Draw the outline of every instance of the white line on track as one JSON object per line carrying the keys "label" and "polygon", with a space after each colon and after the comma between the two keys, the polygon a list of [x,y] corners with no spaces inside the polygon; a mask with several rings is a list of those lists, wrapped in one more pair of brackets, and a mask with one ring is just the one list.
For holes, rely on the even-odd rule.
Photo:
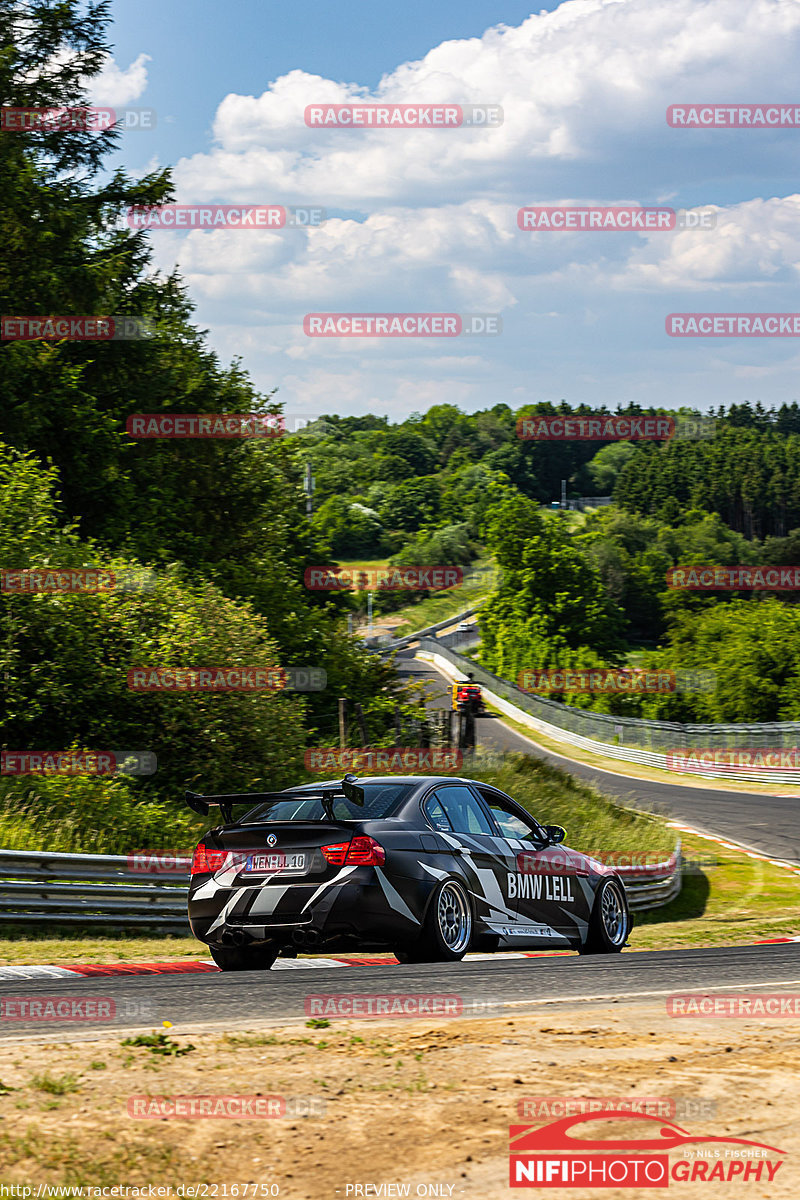
{"label": "white line on track", "polygon": [[[632,992],[616,992],[605,994],[596,994],[576,996],[571,994],[557,997],[540,998],[515,1001],[503,1001],[503,1008],[542,1004],[595,1002],[602,1001],[617,1001],[648,997],[654,997],[675,995],[680,989],[674,987],[667,989],[651,990]],[[800,985],[800,979],[795,980],[780,980],[756,983],[714,985],[685,989],[686,993],[690,992],[694,994],[703,995],[714,992],[732,993],[737,992],[748,992],[756,988],[777,987],[785,987],[793,985]]]}

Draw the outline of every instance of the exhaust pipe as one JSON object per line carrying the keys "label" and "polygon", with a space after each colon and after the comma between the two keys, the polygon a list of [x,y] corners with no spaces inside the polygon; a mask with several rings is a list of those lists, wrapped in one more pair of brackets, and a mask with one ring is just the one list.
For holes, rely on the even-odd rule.
{"label": "exhaust pipe", "polygon": [[319,945],[322,939],[321,932],[313,928],[308,930],[302,929],[297,929],[292,932],[292,940],[296,946],[303,946],[310,949]]}
{"label": "exhaust pipe", "polygon": [[220,940],[221,944],[227,946],[242,947],[250,940],[247,934],[242,930],[224,930],[220,936]]}

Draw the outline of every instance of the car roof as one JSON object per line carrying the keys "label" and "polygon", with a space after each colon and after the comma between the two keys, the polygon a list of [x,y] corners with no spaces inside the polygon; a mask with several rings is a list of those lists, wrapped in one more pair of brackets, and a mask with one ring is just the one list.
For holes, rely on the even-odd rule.
{"label": "car roof", "polygon": [[[491,786],[480,781],[449,775],[403,775],[357,776],[357,784],[361,785],[370,783],[379,784],[391,784],[404,783],[421,786],[427,784],[455,783],[453,782],[472,784],[476,786]],[[296,792],[307,792],[341,786],[342,780],[341,777],[324,781],[315,781],[305,784],[295,785],[290,788],[285,789],[287,795]]]}

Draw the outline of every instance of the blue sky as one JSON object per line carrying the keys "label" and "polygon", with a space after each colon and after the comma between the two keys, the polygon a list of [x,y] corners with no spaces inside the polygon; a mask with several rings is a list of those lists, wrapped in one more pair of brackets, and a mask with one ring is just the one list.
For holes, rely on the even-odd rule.
{"label": "blue sky", "polygon": [[[118,158],[134,173],[170,163],[180,203],[321,204],[332,218],[320,230],[155,232],[150,235],[157,267],[182,271],[211,344],[226,361],[238,355],[263,391],[277,387],[288,412],[382,413],[397,419],[442,400],[469,410],[493,404],[565,399],[601,407],[629,402],[708,406],[747,399],[770,405],[797,399],[797,339],[669,339],[663,321],[669,312],[787,312],[799,310],[800,198],[797,187],[799,130],[674,130],[665,124],[666,105],[685,102],[800,103],[796,71],[800,41],[800,5],[778,0],[574,0],[530,9],[514,1],[384,5],[314,2],[295,7],[264,0],[116,0],[113,62],[94,90],[98,102],[154,107],[157,129],[127,135]],[[399,131],[308,130],[303,106],[322,101],[501,103],[506,119],[496,130]],[[522,233],[515,226],[521,204],[594,204],[713,206],[714,230],[676,233]],[[314,312],[498,312],[504,332],[494,339],[309,339],[302,330],[303,315]]]}
{"label": "blue sky", "polygon": [[[295,68],[324,77],[374,87],[384,73],[390,72],[400,63],[421,58],[434,46],[448,39],[478,37],[491,25],[520,23],[531,11],[530,4],[509,0],[501,3],[472,0],[431,4],[429,0],[406,0],[401,4],[355,0],[339,5],[326,0],[310,0],[302,5],[272,0],[231,0],[224,5],[212,0],[115,0],[113,38],[117,62],[126,65],[143,53],[151,55],[146,103],[165,115],[149,146],[167,163],[206,147],[218,101],[229,92],[260,95],[271,81]],[[538,6],[552,10],[557,2]]]}

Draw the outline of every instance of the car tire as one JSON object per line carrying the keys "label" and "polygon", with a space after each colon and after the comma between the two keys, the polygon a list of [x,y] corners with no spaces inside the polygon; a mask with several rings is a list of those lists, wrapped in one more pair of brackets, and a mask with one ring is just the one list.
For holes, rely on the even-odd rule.
{"label": "car tire", "polygon": [[618,879],[605,879],[598,890],[590,919],[586,941],[579,949],[579,954],[619,953],[625,944],[632,928],[632,921],[624,886]]}
{"label": "car tire", "polygon": [[415,943],[395,948],[395,955],[401,963],[428,962],[451,962],[460,961],[468,951],[472,940],[473,920],[469,898],[463,884],[456,879],[450,878],[445,880],[438,886],[429,903],[421,935]]}
{"label": "car tire", "polygon": [[278,955],[280,947],[268,944],[234,947],[209,945],[209,950],[212,958],[221,971],[267,970],[272,967]]}

